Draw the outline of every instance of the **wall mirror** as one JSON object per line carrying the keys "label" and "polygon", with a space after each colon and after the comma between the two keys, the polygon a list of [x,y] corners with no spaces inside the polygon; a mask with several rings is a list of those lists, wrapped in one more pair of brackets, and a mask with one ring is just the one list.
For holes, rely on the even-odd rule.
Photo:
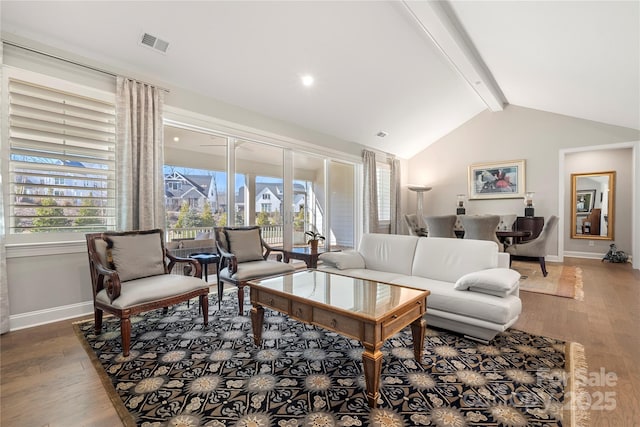
{"label": "wall mirror", "polygon": [[614,206],[615,184],[615,171],[586,173],[576,173],[571,175],[572,180],[571,221],[571,238],[577,239],[602,240],[614,240]]}

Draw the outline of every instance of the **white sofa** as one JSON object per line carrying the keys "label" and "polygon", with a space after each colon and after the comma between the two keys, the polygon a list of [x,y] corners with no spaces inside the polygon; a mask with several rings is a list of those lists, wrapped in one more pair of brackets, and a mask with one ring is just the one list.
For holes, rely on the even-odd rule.
{"label": "white sofa", "polygon": [[521,311],[521,302],[519,296],[519,273],[509,268],[509,254],[498,252],[498,245],[490,241],[448,238],[434,238],[400,235],[376,234],[364,234],[357,250],[323,253],[319,258],[322,262],[319,269],[360,278],[374,280],[429,290],[426,319],[429,325],[454,331],[487,343],[498,333],[505,330],[516,322]]}

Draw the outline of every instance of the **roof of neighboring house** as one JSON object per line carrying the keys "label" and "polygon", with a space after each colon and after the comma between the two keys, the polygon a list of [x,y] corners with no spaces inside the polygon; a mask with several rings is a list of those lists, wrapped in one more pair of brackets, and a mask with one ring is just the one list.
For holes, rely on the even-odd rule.
{"label": "roof of neighboring house", "polygon": [[209,186],[211,182],[211,176],[203,175],[186,175],[179,172],[174,172],[165,176],[165,181],[180,181],[190,185],[183,186],[179,189],[169,189],[165,187],[165,194],[167,197],[180,198],[190,198],[185,196],[189,193],[194,191],[198,194],[196,198],[207,197]]}
{"label": "roof of neighboring house", "polygon": [[[263,191],[267,189],[273,194],[280,200],[282,200],[283,188],[283,183],[273,183],[257,182],[256,185],[256,197],[258,197]],[[240,186],[236,195],[236,203],[244,203],[244,186]],[[305,193],[305,188],[302,184],[294,183],[294,193]]]}

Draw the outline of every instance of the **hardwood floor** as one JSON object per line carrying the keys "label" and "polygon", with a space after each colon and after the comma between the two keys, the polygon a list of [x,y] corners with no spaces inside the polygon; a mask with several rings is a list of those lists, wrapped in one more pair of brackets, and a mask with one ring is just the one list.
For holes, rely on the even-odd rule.
{"label": "hardwood floor", "polygon": [[[582,267],[585,299],[580,301],[522,291],[523,313],[514,327],[529,332],[584,344],[590,374],[601,370],[618,375],[615,387],[593,386],[589,390],[594,406],[607,406],[612,402],[598,399],[606,392],[613,393],[615,408],[611,410],[590,410],[590,426],[640,426],[640,315],[640,272],[631,269],[631,265],[609,264],[598,261],[566,258],[564,263]],[[72,321],[68,320],[5,334],[0,339],[0,423],[3,427],[18,426],[75,426],[108,427],[120,425],[120,420],[109,399],[93,366],[72,329]]]}

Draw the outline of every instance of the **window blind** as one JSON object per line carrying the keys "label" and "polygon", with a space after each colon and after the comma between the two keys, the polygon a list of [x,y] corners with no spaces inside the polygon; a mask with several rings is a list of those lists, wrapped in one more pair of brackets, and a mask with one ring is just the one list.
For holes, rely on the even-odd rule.
{"label": "window blind", "polygon": [[115,105],[108,102],[15,79],[9,79],[9,115],[8,119],[10,158],[10,233],[89,231],[99,231],[115,227]]}

